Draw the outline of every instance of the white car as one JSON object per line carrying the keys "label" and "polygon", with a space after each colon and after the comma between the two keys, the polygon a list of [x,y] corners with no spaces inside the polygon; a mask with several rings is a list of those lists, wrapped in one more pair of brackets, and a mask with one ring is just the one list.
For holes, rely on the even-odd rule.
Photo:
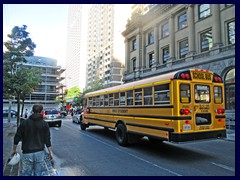
{"label": "white car", "polygon": [[80,124],[80,123],[82,119],[82,113],[78,114],[74,114],[72,117],[72,122],[74,123],[75,122],[79,124]]}

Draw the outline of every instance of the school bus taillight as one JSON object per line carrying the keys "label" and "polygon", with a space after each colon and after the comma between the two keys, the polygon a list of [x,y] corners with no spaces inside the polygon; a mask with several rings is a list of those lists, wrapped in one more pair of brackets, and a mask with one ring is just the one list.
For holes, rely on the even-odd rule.
{"label": "school bus taillight", "polygon": [[219,108],[215,111],[219,114],[224,114],[225,110],[226,109],[220,108]]}
{"label": "school bus taillight", "polygon": [[191,124],[191,122],[192,121],[188,120],[184,122],[187,124]]}
{"label": "school bus taillight", "polygon": [[225,121],[222,119],[217,120],[221,123]]}
{"label": "school bus taillight", "polygon": [[180,114],[182,115],[185,114],[183,115],[188,115],[190,112],[190,110],[188,109],[180,109]]}

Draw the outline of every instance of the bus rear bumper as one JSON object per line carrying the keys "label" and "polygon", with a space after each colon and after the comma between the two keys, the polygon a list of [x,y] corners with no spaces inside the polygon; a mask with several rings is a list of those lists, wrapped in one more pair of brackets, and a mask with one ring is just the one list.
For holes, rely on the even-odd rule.
{"label": "bus rear bumper", "polygon": [[170,136],[169,139],[170,142],[184,142],[188,141],[203,140],[211,139],[222,138],[226,138],[226,130],[220,130],[216,131],[209,131],[205,132],[189,133],[180,134],[178,133],[170,133],[169,136]]}

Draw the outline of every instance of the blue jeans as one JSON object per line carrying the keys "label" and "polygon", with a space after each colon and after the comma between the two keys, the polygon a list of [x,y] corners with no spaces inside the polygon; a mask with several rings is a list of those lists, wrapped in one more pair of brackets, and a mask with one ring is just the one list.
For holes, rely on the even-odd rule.
{"label": "blue jeans", "polygon": [[44,150],[42,151],[37,152],[33,153],[30,153],[22,154],[21,162],[21,166],[20,175],[23,176],[39,176],[43,175],[44,167],[44,157],[45,153]]}

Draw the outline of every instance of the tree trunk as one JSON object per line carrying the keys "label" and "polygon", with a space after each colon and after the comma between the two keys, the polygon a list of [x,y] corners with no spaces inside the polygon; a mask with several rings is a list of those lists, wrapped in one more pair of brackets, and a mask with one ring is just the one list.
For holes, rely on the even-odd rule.
{"label": "tree trunk", "polygon": [[25,98],[22,99],[22,104],[21,117],[24,117],[23,110],[24,112],[24,104]]}

